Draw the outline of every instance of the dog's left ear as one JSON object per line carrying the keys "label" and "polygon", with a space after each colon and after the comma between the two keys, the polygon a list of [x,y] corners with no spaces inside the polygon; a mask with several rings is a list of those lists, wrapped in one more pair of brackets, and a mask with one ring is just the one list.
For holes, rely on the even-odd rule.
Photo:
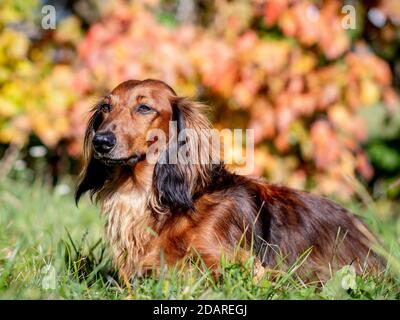
{"label": "dog's left ear", "polygon": [[[186,143],[179,141],[177,137],[173,137],[174,142],[170,142],[166,150],[161,154],[154,171],[153,186],[155,190],[158,203],[161,207],[168,208],[171,210],[181,210],[185,211],[190,210],[194,210],[193,196],[192,191],[195,181],[191,181],[193,178],[189,164],[182,164],[177,161],[173,161],[170,156],[177,156],[179,149]],[[186,124],[184,112],[179,105],[179,100],[172,104],[173,115],[171,120],[176,122],[177,135],[186,128]]]}
{"label": "dog's left ear", "polygon": [[[194,197],[203,193],[210,185],[214,171],[223,168],[223,163],[217,158],[213,159],[219,152],[219,144],[213,143],[214,136],[211,125],[207,118],[203,113],[207,106],[190,100],[186,98],[174,97],[171,103],[172,109],[172,121],[176,122],[177,133],[178,137],[169,142],[168,147],[160,156],[156,165],[153,178],[153,188],[155,191],[157,205],[163,208],[167,208],[171,210],[184,211],[190,210],[195,211]],[[218,153],[214,150],[217,146]],[[170,159],[171,154],[175,159]]]}

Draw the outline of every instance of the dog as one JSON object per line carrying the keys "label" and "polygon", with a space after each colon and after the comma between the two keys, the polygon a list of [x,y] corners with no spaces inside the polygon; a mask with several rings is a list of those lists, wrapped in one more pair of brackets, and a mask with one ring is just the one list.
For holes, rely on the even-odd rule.
{"label": "dog", "polygon": [[[120,274],[127,278],[144,274],[148,271],[189,261],[191,257],[200,257],[206,267],[216,271],[222,257],[245,259],[254,255],[258,264],[266,268],[287,270],[307,251],[307,257],[297,271],[307,276],[322,279],[328,277],[331,271],[346,265],[353,265],[359,274],[367,270],[382,270],[384,261],[370,249],[376,238],[361,220],[333,201],[306,192],[268,183],[261,179],[248,177],[229,172],[222,161],[213,161],[211,149],[204,146],[210,137],[207,133],[212,127],[203,112],[205,106],[177,95],[173,89],[162,81],[148,79],[143,81],[131,80],[122,83],[95,105],[85,133],[84,146],[84,164],[77,187],[75,197],[77,204],[84,192],[89,192],[92,198],[101,205],[101,211],[106,217],[106,232],[112,258]],[[208,161],[183,163],[170,161],[170,152],[183,150],[192,156],[200,155]],[[192,134],[183,141],[173,141],[169,123],[175,123],[177,133],[190,129]],[[149,161],[147,154],[163,133],[166,138],[165,148],[156,148],[154,161]],[[161,133],[149,140],[149,134],[154,131]]]}

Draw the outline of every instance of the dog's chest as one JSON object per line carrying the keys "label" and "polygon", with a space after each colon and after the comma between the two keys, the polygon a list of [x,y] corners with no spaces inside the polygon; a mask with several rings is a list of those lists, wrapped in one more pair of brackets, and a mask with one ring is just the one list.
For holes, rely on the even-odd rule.
{"label": "dog's chest", "polygon": [[124,193],[120,192],[116,193],[111,197],[103,202],[102,207],[102,213],[106,215],[107,220],[106,225],[106,232],[108,237],[111,253],[115,262],[119,268],[130,270],[134,270],[140,268],[140,260],[146,253],[146,247],[150,239],[151,235],[149,231],[152,227],[150,221],[150,213],[148,206],[147,196],[145,192],[136,191]]}

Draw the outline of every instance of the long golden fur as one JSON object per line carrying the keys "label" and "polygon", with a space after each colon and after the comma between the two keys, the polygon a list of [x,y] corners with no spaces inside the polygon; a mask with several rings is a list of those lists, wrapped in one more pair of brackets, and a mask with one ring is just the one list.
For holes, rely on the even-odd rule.
{"label": "long golden fur", "polygon": [[[121,275],[129,277],[141,274],[147,270],[161,267],[161,264],[174,265],[193,255],[200,255],[206,265],[213,269],[217,267],[222,255],[232,257],[236,247],[241,247],[244,258],[253,251],[261,264],[271,268],[278,267],[283,269],[292,264],[300,254],[310,249],[310,254],[301,271],[308,276],[323,278],[331,270],[347,264],[353,264],[358,272],[368,269],[378,270],[383,267],[383,262],[370,248],[375,238],[362,221],[334,202],[305,192],[270,184],[262,180],[241,176],[227,171],[223,163],[214,159],[218,151],[211,148],[208,142],[214,138],[210,133],[211,125],[202,112],[203,106],[188,99],[178,97],[172,88],[158,80],[131,80],[121,84],[95,106],[86,132],[84,148],[84,165],[76,193],[76,201],[87,191],[101,204],[101,211],[107,218],[106,231],[113,259]],[[160,138],[148,139],[151,130],[161,130],[167,138],[166,148],[155,151],[157,160],[151,163],[146,156]],[[170,163],[170,151],[183,151],[188,156],[197,157],[203,160],[192,163]],[[174,141],[169,125],[171,119],[177,123],[177,132],[190,128],[192,133],[183,141]]]}

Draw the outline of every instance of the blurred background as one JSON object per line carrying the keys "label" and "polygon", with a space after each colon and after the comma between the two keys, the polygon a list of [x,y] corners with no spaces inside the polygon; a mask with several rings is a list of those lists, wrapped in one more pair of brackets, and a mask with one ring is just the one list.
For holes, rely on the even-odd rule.
{"label": "blurred background", "polygon": [[[54,186],[62,193],[71,193],[79,170],[83,135],[90,108],[103,93],[127,79],[158,78],[170,84],[179,95],[194,97],[212,106],[211,119],[216,128],[254,128],[256,145],[254,174],[263,176],[272,181],[330,196],[345,201],[370,196],[393,209],[383,211],[389,215],[395,215],[400,197],[400,108],[398,96],[400,84],[400,2],[396,0],[364,1],[251,0],[247,1],[210,0],[82,1],[1,0],[0,5],[0,178],[23,179],[29,183],[39,178]],[[45,5],[52,5],[56,10],[56,29],[45,29],[42,25],[47,13],[42,11]],[[344,9],[345,4],[354,8],[354,16]]]}
{"label": "blurred background", "polygon": [[[211,106],[210,119],[217,129],[254,128],[256,146],[254,175],[261,175],[270,181],[308,190],[337,200],[362,218],[381,239],[385,246],[383,253],[397,278],[357,280],[357,291],[337,289],[335,280],[326,283],[320,295],[313,284],[308,288],[287,276],[287,284],[266,282],[264,291],[257,285],[249,286],[241,274],[214,294],[206,278],[188,281],[181,277],[181,283],[147,280],[137,284],[137,298],[155,297],[164,299],[202,297],[237,298],[296,297],[400,299],[400,247],[400,0],[339,1],[287,0],[147,0],[137,1],[105,0],[0,0],[0,298],[90,299],[127,297],[120,287],[107,255],[103,218],[99,217],[98,209],[85,198],[76,208],[73,198],[74,187],[81,165],[82,141],[90,109],[101,95],[127,79],[158,78],[170,84],[179,95],[193,97]],[[231,152],[236,157],[245,152],[239,146]]]}

